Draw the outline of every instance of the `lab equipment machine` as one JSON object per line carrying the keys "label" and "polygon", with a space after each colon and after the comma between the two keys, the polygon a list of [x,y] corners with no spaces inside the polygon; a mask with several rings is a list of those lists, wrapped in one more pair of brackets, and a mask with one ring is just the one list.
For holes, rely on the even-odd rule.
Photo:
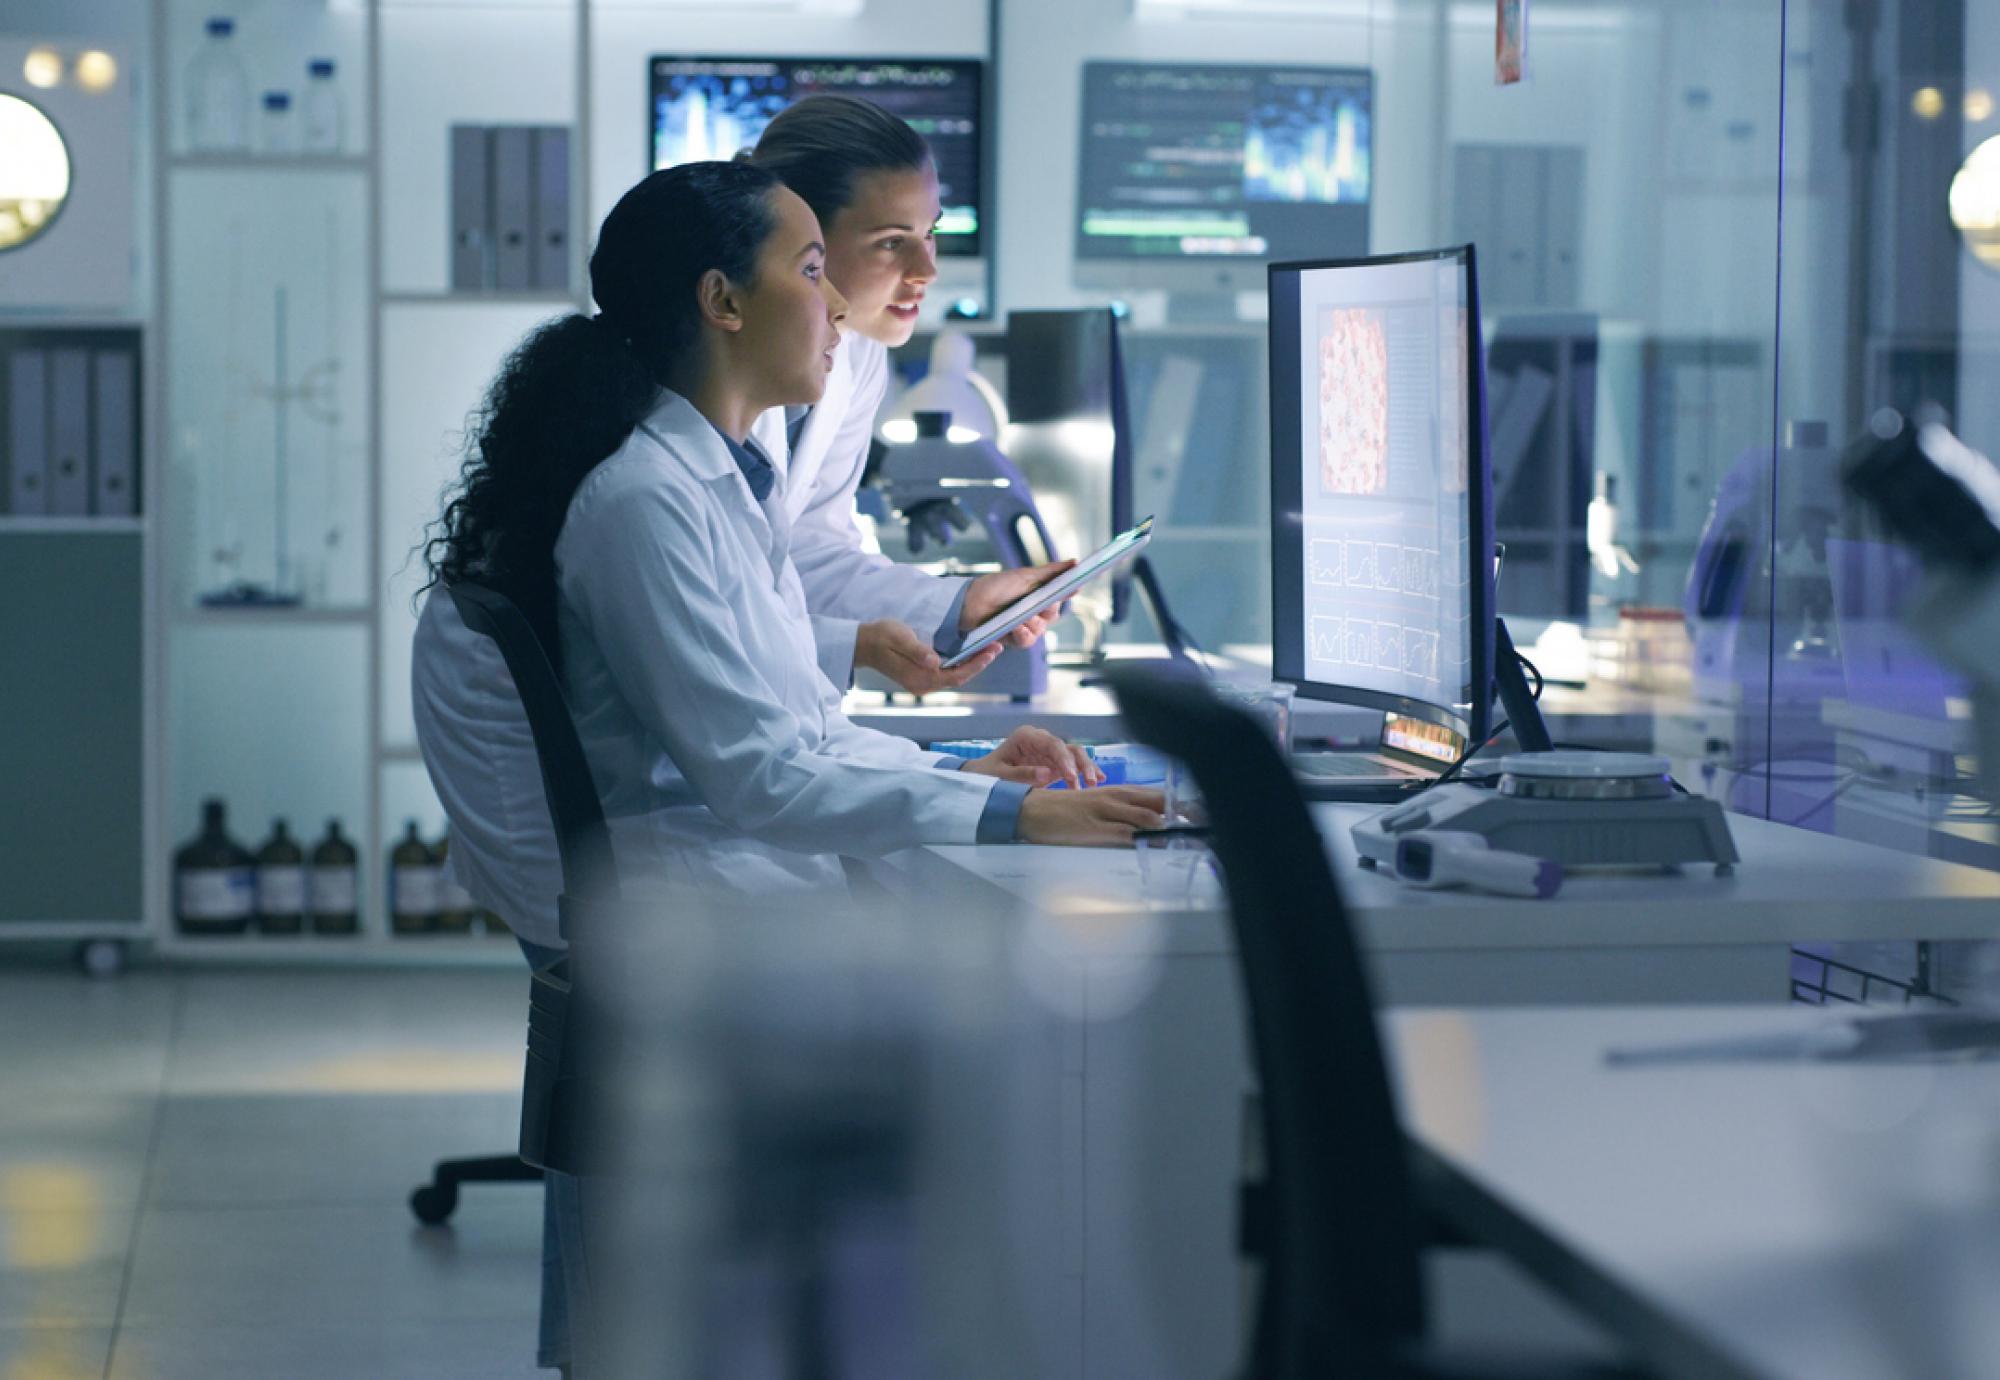
{"label": "lab equipment machine", "polygon": [[1847,490],[1867,506],[1891,535],[1917,550],[1927,576],[1905,616],[1924,641],[1969,678],[1977,737],[1979,773],[1990,799],[2000,778],[2000,466],[1953,435],[1942,414],[1933,410],[1910,417],[1883,408],[1843,458],[1842,475]]}
{"label": "lab equipment machine", "polygon": [[[1688,864],[1711,864],[1720,876],[1730,872],[1739,858],[1720,803],[1674,790],[1666,759],[1648,754],[1561,750],[1516,754],[1502,759],[1496,784],[1454,783],[1437,787],[1354,825],[1352,835],[1363,866],[1385,868],[1421,886],[1426,872],[1449,864],[1437,853],[1465,847],[1452,835],[1473,836],[1485,850],[1553,864],[1564,870],[1590,867],[1675,868]],[[1489,880],[1469,857],[1457,860],[1472,885],[1502,890],[1519,879],[1498,860],[1488,860]],[[1423,840],[1438,862],[1412,857],[1407,844]]]}

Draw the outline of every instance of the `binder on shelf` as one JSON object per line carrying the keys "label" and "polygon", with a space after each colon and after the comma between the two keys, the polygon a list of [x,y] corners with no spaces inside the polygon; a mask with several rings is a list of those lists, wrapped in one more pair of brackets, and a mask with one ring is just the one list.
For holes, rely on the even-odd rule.
{"label": "binder on shelf", "polygon": [[540,290],[568,290],[570,275],[570,207],[569,130],[563,127],[537,127],[533,132],[534,192],[531,219],[532,250],[531,261],[531,287]]}
{"label": "binder on shelf", "polygon": [[492,220],[488,160],[488,130],[482,125],[453,125],[450,129],[450,284],[454,291],[477,291],[492,285],[490,224]]}
{"label": "binder on shelf", "polygon": [[88,515],[90,491],[90,353],[82,348],[59,348],[50,352],[49,392],[48,513],[52,516],[74,517]]}
{"label": "binder on shelf", "polygon": [[34,517],[47,513],[48,355],[43,349],[16,348],[8,357],[8,486],[5,493],[7,513]]}
{"label": "binder on shelf", "polygon": [[129,517],[137,513],[135,459],[137,439],[136,362],[134,352],[124,349],[100,349],[93,354],[94,412],[93,441],[94,476],[93,513],[103,516]]}
{"label": "binder on shelf", "polygon": [[502,291],[527,291],[532,283],[531,224],[534,195],[533,170],[533,130],[525,125],[492,128],[489,156],[495,272],[492,285]]}

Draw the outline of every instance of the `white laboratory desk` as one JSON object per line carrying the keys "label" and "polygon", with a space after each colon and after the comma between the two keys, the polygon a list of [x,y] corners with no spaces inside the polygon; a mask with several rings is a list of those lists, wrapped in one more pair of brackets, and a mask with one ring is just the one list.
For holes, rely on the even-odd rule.
{"label": "white laboratory desk", "polygon": [[2000,1314],[1990,1303],[2000,1284],[2000,1063],[1703,1062],[1639,1068],[1607,1066],[1602,1052],[1820,1024],[1824,1012],[1674,1009],[1402,1012],[1386,1022],[1407,1128],[1426,1155],[1425,1194],[1442,1217],[1475,1239],[1498,1247],[1631,1346],[1653,1374],[1689,1380],[1963,1380],[2000,1374]]}
{"label": "white laboratory desk", "polygon": [[[1616,1002],[1782,1001],[1788,996],[1790,946],[1817,941],[1980,940],[2000,936],[2000,874],[1735,815],[1729,821],[1742,861],[1732,876],[1718,878],[1705,866],[1676,874],[1572,875],[1555,899],[1536,901],[1410,888],[1357,863],[1348,827],[1376,806],[1322,804],[1314,809],[1362,947],[1371,960],[1380,1000],[1396,1005],[1589,1004]],[[924,884],[997,891],[1055,917],[1126,917],[1127,924],[1104,923],[1107,946],[1170,957],[1225,956],[1230,952],[1226,915],[1220,908],[1150,911],[1142,900],[1135,852],[1018,846],[939,846],[926,851]]]}

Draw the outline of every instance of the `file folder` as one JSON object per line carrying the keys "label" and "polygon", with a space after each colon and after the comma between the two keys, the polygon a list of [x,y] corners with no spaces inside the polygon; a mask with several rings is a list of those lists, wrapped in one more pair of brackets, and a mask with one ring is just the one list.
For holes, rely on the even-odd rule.
{"label": "file folder", "polygon": [[491,129],[490,161],[495,259],[494,286],[503,291],[526,291],[532,286],[531,210],[534,197],[532,128],[524,126],[507,126]]}
{"label": "file folder", "polygon": [[540,127],[533,131],[534,189],[531,222],[533,247],[530,284],[537,290],[567,291],[570,284],[570,199],[569,130],[562,127]]}
{"label": "file folder", "polygon": [[47,513],[48,355],[43,349],[14,349],[8,360],[8,443],[9,457],[7,511],[13,515],[38,516]]}
{"label": "file folder", "polygon": [[452,125],[450,131],[450,287],[455,291],[479,291],[493,286],[490,227],[492,219],[488,170],[488,140],[486,127],[477,125]]}
{"label": "file folder", "polygon": [[130,350],[95,351],[93,362],[95,408],[93,434],[94,484],[92,512],[104,516],[131,516],[137,513],[135,460],[137,445],[136,357]]}
{"label": "file folder", "polygon": [[49,381],[48,514],[52,516],[83,516],[89,513],[90,477],[90,353],[83,348],[62,348],[51,351]]}

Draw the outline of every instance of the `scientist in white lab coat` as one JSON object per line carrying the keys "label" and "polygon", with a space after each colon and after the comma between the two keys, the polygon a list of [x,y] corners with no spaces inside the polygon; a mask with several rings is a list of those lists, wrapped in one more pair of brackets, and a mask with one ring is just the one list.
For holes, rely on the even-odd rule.
{"label": "scientist in white lab coat", "polygon": [[[1071,564],[1071,560],[968,579],[937,577],[864,549],[855,521],[855,499],[890,376],[889,350],[907,343],[917,327],[919,305],[937,275],[934,229],[941,215],[940,183],[927,141],[902,119],[861,98],[815,94],[788,107],[766,127],[749,160],[777,174],[815,212],[826,238],[825,276],[847,301],[847,317],[822,398],[809,408],[795,405],[760,417],[752,433],[786,478],[785,505],[793,527],[793,553],[813,621],[821,665],[836,685],[846,687],[856,666],[867,666],[917,694],[956,688],[990,664],[984,657],[947,672],[940,664],[971,630]],[[1053,612],[1025,625],[1009,638],[1013,646],[1029,646],[1055,618]]]}
{"label": "scientist in white lab coat", "polygon": [[[847,304],[825,277],[822,232],[809,206],[768,172],[746,164],[703,163],[653,174],[625,195],[604,222],[589,268],[599,317],[566,316],[539,328],[509,357],[476,422],[461,481],[425,551],[433,583],[471,577],[504,588],[554,647],[580,739],[611,825],[619,871],[749,891],[845,891],[841,856],[872,856],[922,844],[1015,841],[1115,845],[1161,822],[1159,792],[1123,787],[1053,791],[1035,783],[1095,779],[1077,751],[1041,729],[1020,730],[990,756],[960,765],[844,719],[839,690],[823,673],[792,546],[785,477],[749,434],[760,414],[819,401],[835,363]],[[412,666],[419,744],[453,826],[452,866],[476,897],[521,925],[533,959],[551,960],[553,904],[508,893],[518,845],[547,848],[546,810],[526,797],[538,778],[494,651],[460,624],[448,598],[434,590],[420,618]],[[578,1307],[582,1285],[564,1248],[559,1278],[545,1280],[544,1364],[571,1359],[564,1327],[548,1327],[551,1291]],[[554,1217],[575,1225],[579,1209],[552,1196]]]}
{"label": "scientist in white lab coat", "polygon": [[[846,720],[836,686],[821,672],[807,601],[793,557],[788,481],[749,434],[767,410],[817,402],[836,363],[846,302],[825,277],[820,225],[808,206],[767,171],[744,164],[702,164],[653,175],[626,194],[606,219],[589,269],[599,317],[568,316],[542,326],[517,349],[492,387],[461,482],[427,554],[434,579],[483,578],[507,588],[554,644],[582,744],[610,821],[621,871],[748,891],[843,886],[839,856],[871,857],[922,844],[987,842],[1120,843],[1157,820],[1158,793],[1120,789],[1052,793],[1037,782],[1096,780],[1080,753],[1039,729],[1017,733],[998,751],[954,770],[950,759]],[[418,704],[440,696],[425,671],[449,673],[449,663],[419,630]]]}

